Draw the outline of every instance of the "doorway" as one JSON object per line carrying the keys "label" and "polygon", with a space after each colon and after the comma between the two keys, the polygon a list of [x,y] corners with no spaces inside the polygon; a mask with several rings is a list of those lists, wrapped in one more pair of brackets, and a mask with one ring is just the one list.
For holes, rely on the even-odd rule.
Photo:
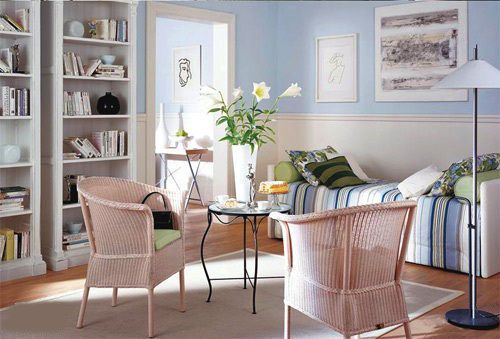
{"label": "doorway", "polygon": [[[159,176],[166,176],[164,168],[155,151],[155,131],[160,119],[160,107],[164,107],[163,116],[168,134],[174,136],[178,130],[184,130],[193,137],[188,147],[208,147],[210,152],[203,160],[198,177],[201,194],[205,200],[212,200],[214,195],[226,194],[232,190],[232,172],[229,167],[229,146],[225,143],[217,142],[224,134],[224,129],[215,126],[215,118],[203,111],[193,92],[190,96],[178,90],[179,86],[175,81],[185,82],[175,72],[176,67],[187,66],[174,64],[175,55],[185,53],[199,59],[190,63],[199,74],[199,78],[191,77],[203,85],[209,85],[221,90],[226,101],[234,86],[235,52],[235,18],[232,14],[171,4],[164,2],[147,2],[146,46],[147,50],[146,121],[146,181],[150,184],[157,184]],[[171,170],[180,169],[173,175],[177,182],[171,180],[168,187],[187,189],[192,179],[185,160],[173,158],[169,163]],[[169,137],[169,143],[176,142]],[[192,196],[197,198],[197,191]]]}

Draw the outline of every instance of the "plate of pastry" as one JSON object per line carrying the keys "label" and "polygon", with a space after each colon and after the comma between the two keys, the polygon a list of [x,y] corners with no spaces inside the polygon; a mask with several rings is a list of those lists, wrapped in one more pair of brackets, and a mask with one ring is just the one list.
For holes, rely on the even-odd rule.
{"label": "plate of pastry", "polygon": [[233,198],[232,198],[225,200],[223,203],[219,202],[216,206],[221,209],[224,210],[236,210],[244,208],[247,205],[244,203],[240,202]]}

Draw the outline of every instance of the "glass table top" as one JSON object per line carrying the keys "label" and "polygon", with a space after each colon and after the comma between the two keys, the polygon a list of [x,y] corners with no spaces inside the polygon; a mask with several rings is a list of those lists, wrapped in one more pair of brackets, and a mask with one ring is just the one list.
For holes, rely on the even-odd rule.
{"label": "glass table top", "polygon": [[210,211],[219,214],[229,215],[252,216],[266,216],[273,212],[285,213],[291,211],[291,206],[284,203],[280,203],[279,206],[274,206],[270,209],[260,210],[256,208],[249,208],[245,206],[241,208],[225,208],[221,207],[218,203],[214,203],[208,206]]}

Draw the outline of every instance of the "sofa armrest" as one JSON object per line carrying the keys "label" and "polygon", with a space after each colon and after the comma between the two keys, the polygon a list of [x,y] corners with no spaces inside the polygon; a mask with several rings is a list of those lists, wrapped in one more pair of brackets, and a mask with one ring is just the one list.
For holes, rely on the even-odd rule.
{"label": "sofa armrest", "polygon": [[500,209],[497,207],[500,206],[500,179],[483,182],[480,186],[480,191],[481,201],[480,205],[481,221],[480,231],[481,241],[481,273],[482,277],[486,278],[500,272],[500,260],[498,260],[498,253],[500,253]]}

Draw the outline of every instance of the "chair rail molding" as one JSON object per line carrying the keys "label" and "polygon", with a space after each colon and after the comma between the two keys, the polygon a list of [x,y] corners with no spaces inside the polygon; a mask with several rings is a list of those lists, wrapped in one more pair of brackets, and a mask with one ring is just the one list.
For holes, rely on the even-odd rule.
{"label": "chair rail molding", "polygon": [[[368,113],[364,114],[355,114],[329,113],[323,114],[301,113],[283,113],[281,112],[274,117],[279,121],[294,121],[298,120],[317,121],[361,121],[384,122],[439,122],[462,123],[467,123],[472,122],[472,114],[412,114],[372,114]],[[489,123],[500,124],[500,114],[496,115],[478,115],[478,123]]]}

